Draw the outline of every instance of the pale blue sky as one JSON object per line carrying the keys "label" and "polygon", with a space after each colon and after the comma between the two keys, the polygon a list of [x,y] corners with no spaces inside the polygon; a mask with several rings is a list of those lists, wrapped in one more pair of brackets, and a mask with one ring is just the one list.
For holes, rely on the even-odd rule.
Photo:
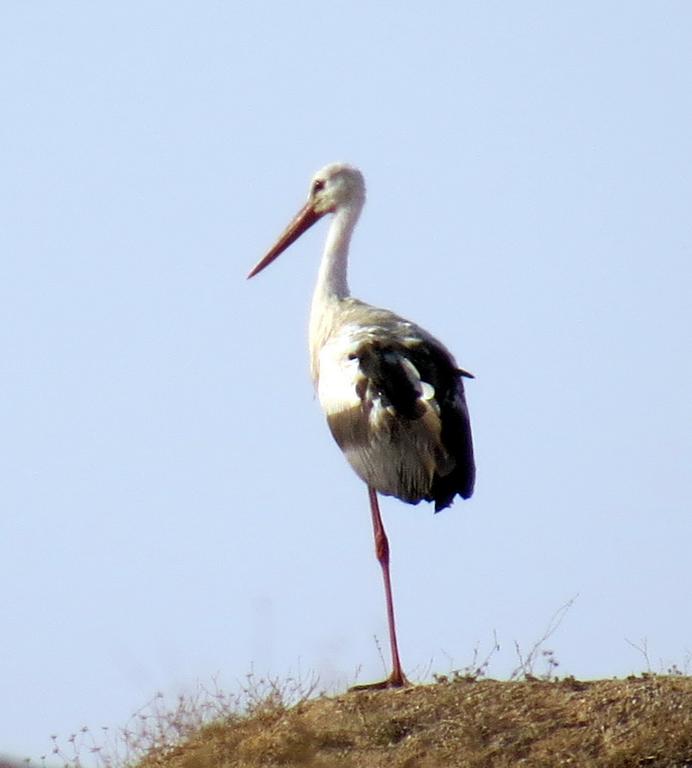
{"label": "pale blue sky", "polygon": [[513,643],[530,648],[560,605],[580,595],[549,644],[560,663],[559,672],[587,678],[641,672],[644,658],[626,641],[647,642],[653,666],[683,663],[692,649],[690,594],[692,423],[692,4],[681,2],[442,2],[427,10],[421,3],[5,2],[0,10],[1,177],[0,278],[0,546],[0,750],[34,758],[49,748],[49,734],[122,723],[158,690],[181,692],[216,675],[229,690],[251,669],[280,676],[316,671],[327,688],[384,674],[373,635],[386,647],[385,612],[364,487],[332,444],[307,374],[306,315],[326,225],[317,226],[259,278],[246,283],[245,275],[304,200],[310,175],[328,161],[345,160],[362,167],[370,197],[351,252],[353,293],[406,315],[439,336],[477,378],[468,385],[478,461],[477,494],[438,515],[388,498],[381,506],[390,537],[402,659],[413,679],[465,665],[497,635],[501,646],[489,674],[505,677],[517,664]]}

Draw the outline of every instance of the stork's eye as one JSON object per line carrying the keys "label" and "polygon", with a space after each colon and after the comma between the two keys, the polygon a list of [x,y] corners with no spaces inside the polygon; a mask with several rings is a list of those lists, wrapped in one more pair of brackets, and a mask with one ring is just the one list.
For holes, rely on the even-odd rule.
{"label": "stork's eye", "polygon": [[318,179],[313,182],[312,189],[312,193],[313,195],[317,193],[323,189],[325,185],[325,184],[324,180],[320,179]]}

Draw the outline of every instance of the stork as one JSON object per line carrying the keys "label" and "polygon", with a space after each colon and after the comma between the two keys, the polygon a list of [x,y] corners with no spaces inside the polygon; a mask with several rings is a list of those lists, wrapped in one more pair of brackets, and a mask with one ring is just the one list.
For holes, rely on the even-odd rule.
{"label": "stork", "polygon": [[367,484],[377,558],[382,569],[393,671],[386,680],[354,687],[358,689],[400,687],[408,684],[399,658],[389,566],[389,546],[379,509],[377,494],[394,496],[409,504],[417,504],[422,500],[434,502],[436,512],[449,506],[457,495],[468,499],[473,493],[475,471],[470,423],[462,379],[472,375],[459,368],[447,348],[422,328],[385,309],[377,308],[350,296],[347,278],[347,261],[351,237],[365,201],[365,182],[360,170],[347,164],[337,162],[324,167],[312,177],[308,200],[276,242],[250,272],[248,279],[263,270],[320,218],[332,214],[312,302],[309,327],[310,366],[313,382],[332,434],[354,471]]}

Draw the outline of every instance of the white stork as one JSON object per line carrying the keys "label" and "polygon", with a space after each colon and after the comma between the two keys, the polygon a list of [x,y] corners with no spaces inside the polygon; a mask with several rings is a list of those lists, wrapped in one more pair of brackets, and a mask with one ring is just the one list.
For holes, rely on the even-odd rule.
{"label": "white stork", "polygon": [[383,572],[393,671],[387,680],[355,688],[399,687],[408,684],[399,659],[389,569],[389,547],[378,506],[377,493],[394,496],[410,504],[434,500],[436,512],[450,505],[457,494],[468,499],[473,492],[475,472],[469,416],[461,377],[471,375],[459,368],[450,352],[425,330],[387,310],[374,307],[350,296],[347,280],[347,261],[350,240],[365,201],[365,184],[361,172],[348,164],[336,163],[325,166],[313,177],[307,202],[272,247],[248,274],[250,278],[266,267],[322,216],[333,213],[313,295],[309,331],[311,374],[332,434],[356,473],[368,486],[376,553]]}

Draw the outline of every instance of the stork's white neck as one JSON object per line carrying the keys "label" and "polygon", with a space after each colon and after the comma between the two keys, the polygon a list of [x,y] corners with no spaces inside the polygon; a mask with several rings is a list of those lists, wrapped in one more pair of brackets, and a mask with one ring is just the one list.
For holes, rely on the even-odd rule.
{"label": "stork's white neck", "polygon": [[315,302],[327,301],[331,298],[342,298],[350,296],[347,277],[348,254],[351,237],[361,211],[361,205],[345,205],[335,212],[328,231],[313,298],[313,312]]}
{"label": "stork's white neck", "polygon": [[311,369],[315,381],[318,375],[317,356],[321,347],[334,329],[339,301],[350,295],[347,276],[349,247],[352,233],[362,209],[363,201],[356,201],[350,204],[342,206],[334,213],[328,232],[312,301],[310,320]]}

